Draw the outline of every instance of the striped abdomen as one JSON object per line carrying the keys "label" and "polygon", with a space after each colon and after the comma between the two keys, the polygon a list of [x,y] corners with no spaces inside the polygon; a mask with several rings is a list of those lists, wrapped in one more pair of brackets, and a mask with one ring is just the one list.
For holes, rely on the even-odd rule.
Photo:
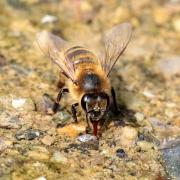
{"label": "striped abdomen", "polygon": [[79,64],[80,65],[86,63],[90,63],[97,64],[97,57],[91,52],[85,48],[81,46],[75,46],[69,49],[65,52],[65,56],[73,62],[75,66],[75,68],[77,68]]}

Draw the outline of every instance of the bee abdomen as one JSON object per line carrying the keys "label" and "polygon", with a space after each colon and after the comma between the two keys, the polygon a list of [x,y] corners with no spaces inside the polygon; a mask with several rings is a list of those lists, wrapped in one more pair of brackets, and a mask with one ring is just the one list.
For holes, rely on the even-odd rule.
{"label": "bee abdomen", "polygon": [[75,65],[83,63],[96,63],[96,59],[97,59],[95,55],[91,52],[83,47],[79,46],[75,46],[67,50],[65,56],[66,54],[66,57],[72,61]]}

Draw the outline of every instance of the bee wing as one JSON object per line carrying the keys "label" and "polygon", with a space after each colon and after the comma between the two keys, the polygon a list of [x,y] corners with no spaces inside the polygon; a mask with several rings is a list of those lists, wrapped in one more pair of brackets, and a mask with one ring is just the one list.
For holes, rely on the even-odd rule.
{"label": "bee wing", "polygon": [[99,58],[100,62],[101,65],[107,76],[108,77],[112,69],[116,63],[119,58],[122,54],[126,48],[131,38],[132,30],[132,28],[130,24],[128,23],[124,23],[115,26],[104,34],[103,41],[104,39],[104,52],[101,58]]}
{"label": "bee wing", "polygon": [[65,55],[65,49],[67,45],[66,41],[59,37],[50,33],[44,31],[37,34],[36,39],[39,47],[44,54],[45,55],[50,59],[52,60],[52,62],[56,64],[60,70],[67,78],[71,79],[72,82],[76,84],[75,71],[74,65]]}

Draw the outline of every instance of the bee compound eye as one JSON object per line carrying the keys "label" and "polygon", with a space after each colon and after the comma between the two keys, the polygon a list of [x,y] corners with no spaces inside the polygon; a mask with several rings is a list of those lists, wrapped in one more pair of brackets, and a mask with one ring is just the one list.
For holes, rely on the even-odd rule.
{"label": "bee compound eye", "polygon": [[81,99],[81,105],[84,110],[86,110],[86,106],[87,98],[85,94]]}
{"label": "bee compound eye", "polygon": [[92,105],[93,100],[93,96],[92,98],[91,94],[85,94],[81,99],[81,105],[84,110],[88,111],[88,110],[93,104]]}

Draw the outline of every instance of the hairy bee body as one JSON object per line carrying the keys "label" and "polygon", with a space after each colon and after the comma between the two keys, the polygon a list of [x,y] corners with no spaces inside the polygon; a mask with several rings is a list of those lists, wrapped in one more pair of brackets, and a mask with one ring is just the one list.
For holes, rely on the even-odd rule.
{"label": "hairy bee body", "polygon": [[109,86],[109,81],[104,72],[100,66],[98,59],[94,54],[85,48],[81,46],[75,46],[71,48],[70,48],[65,51],[65,56],[73,62],[75,69],[78,86],[74,85],[75,84],[71,81],[67,81],[67,85],[72,97],[75,101],[79,100],[84,94],[85,93],[92,93],[103,92],[103,91],[109,94],[110,84]]}
{"label": "hairy bee body", "polygon": [[75,46],[73,47],[72,47],[66,50],[65,55],[65,56],[73,62],[76,68],[80,65],[84,63],[90,63],[97,64],[98,60],[97,62],[97,57],[91,52],[84,47],[80,46]]}
{"label": "hairy bee body", "polygon": [[113,106],[116,112],[118,112],[118,106],[116,102],[115,92],[108,79],[111,72],[117,61],[122,54],[126,48],[130,40],[131,36],[131,32],[132,26],[128,23],[124,23],[115,26],[110,29],[103,34],[103,46],[102,51],[99,58],[93,53],[89,50],[82,46],[77,45],[72,47],[68,46],[68,43],[61,38],[54,35],[50,33],[43,32],[37,35],[37,41],[40,48],[45,55],[55,64],[56,64],[62,74],[67,78],[65,84],[65,88],[61,87],[55,102],[53,110],[55,112],[57,112],[60,100],[64,92],[69,92],[73,101],[71,106],[72,116],[77,123],[76,106],[80,105],[84,113],[85,113],[88,127],[92,130],[94,135],[97,135],[98,129],[98,125],[100,130],[105,120],[104,118],[110,106],[113,102]]}

